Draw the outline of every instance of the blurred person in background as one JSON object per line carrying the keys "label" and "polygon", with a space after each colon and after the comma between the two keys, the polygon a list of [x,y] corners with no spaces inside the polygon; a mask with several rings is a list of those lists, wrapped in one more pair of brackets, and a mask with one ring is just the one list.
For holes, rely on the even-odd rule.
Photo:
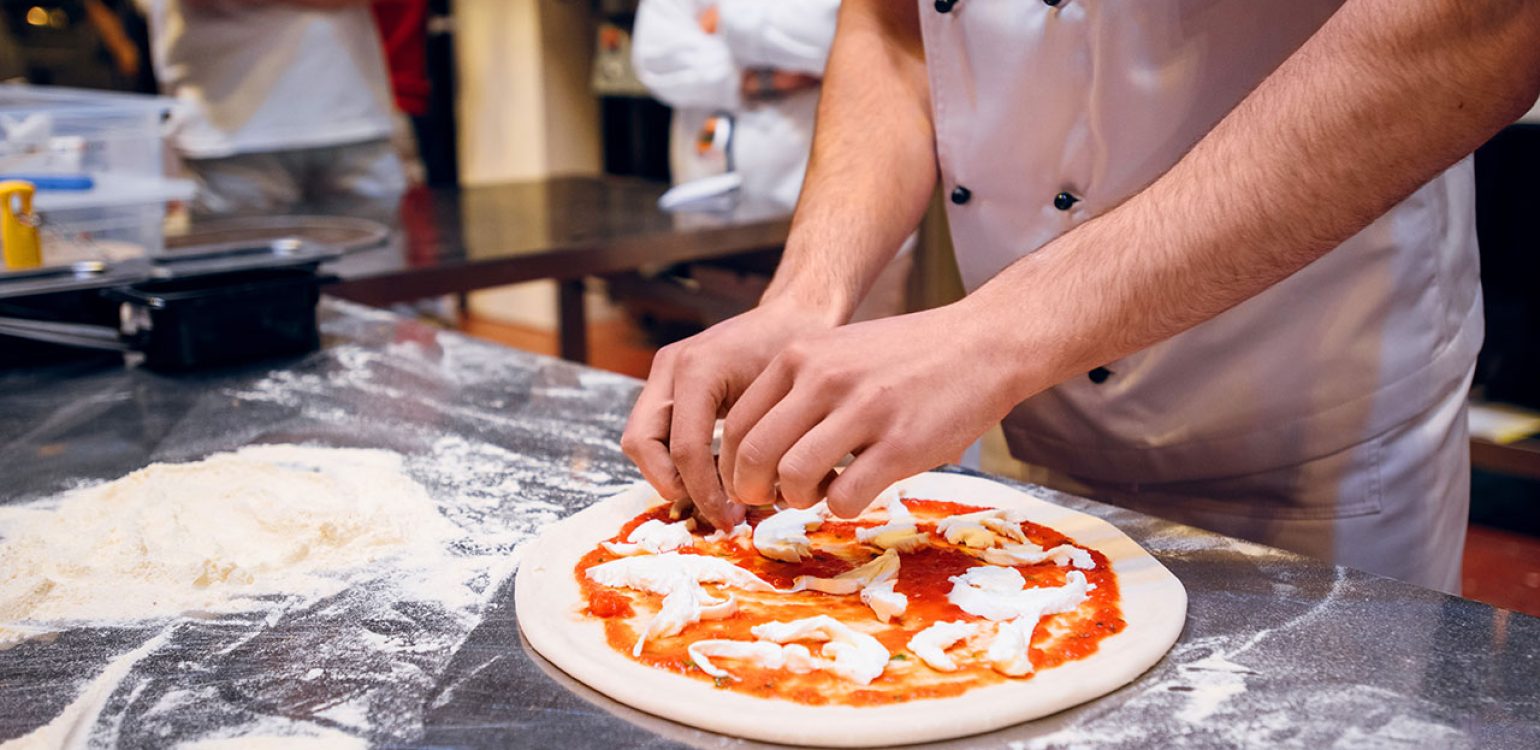
{"label": "blurred person in background", "polygon": [[718,116],[734,118],[731,161],[743,178],[743,192],[773,200],[789,210],[795,205],[811,147],[819,84],[835,30],[839,0],[642,0],[637,11],[633,40],[633,61],[638,79],[673,110],[669,160],[675,183],[716,174],[721,167],[701,145],[711,142]]}
{"label": "blurred person in background", "polygon": [[369,0],[140,0],[150,24],[153,62],[164,92],[181,102],[171,141],[200,186],[192,208],[195,215],[276,213],[294,210],[388,217],[406,184],[402,165],[391,143],[393,101],[387,69]]}
{"label": "blurred person in background", "polygon": [[144,27],[130,0],[28,0],[24,2],[0,2],[0,80],[19,79],[35,84],[127,91],[154,91],[154,81],[144,60]]}
{"label": "blurred person in background", "polygon": [[427,115],[432,87],[427,70],[427,27],[429,15],[428,0],[393,0],[393,2],[373,2],[372,8],[384,48],[394,103],[392,142],[402,163],[408,185],[417,186],[426,183],[426,169],[420,154],[418,128],[423,117]]}
{"label": "blurred person in background", "polygon": [[[821,79],[834,36],[840,0],[641,0],[633,29],[632,56],[637,78],[659,99],[673,108],[670,141],[670,167],[675,184],[710,176],[723,171],[722,157],[709,147],[726,117],[733,121],[727,161],[742,178],[741,192],[792,209],[796,205],[810,153]],[[879,278],[854,318],[859,320],[904,313],[907,279],[912,263],[913,236]]]}
{"label": "blurred person in background", "polygon": [[19,43],[11,32],[5,14],[0,13],[0,83],[25,80],[25,63],[20,51]]}

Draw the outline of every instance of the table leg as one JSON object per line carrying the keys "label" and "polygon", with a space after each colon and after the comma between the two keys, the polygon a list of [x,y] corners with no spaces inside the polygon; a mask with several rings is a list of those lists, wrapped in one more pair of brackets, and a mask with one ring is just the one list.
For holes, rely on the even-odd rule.
{"label": "table leg", "polygon": [[586,317],[584,298],[584,280],[580,279],[558,281],[558,317],[559,355],[566,360],[584,364],[588,362],[588,351]]}

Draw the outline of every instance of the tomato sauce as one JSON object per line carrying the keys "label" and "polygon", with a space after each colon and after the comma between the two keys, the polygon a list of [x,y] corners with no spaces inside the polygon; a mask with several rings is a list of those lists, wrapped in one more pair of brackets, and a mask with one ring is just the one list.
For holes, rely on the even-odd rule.
{"label": "tomato sauce", "polygon": [[[932,545],[902,554],[896,590],[909,598],[906,612],[883,627],[856,594],[839,596],[808,591],[792,595],[738,591],[707,585],[713,596],[737,596],[741,611],[727,618],[694,623],[677,636],[650,640],[637,660],[652,667],[715,683],[719,688],[808,704],[875,705],[957,695],[976,687],[1021,678],[1004,677],[978,661],[959,659],[959,670],[945,674],[931,669],[906,649],[909,638],[937,621],[978,620],[947,601],[951,577],[985,563],[936,537],[933,524],[946,516],[979,511],[986,508],[945,501],[905,499],[921,530],[932,533]],[[792,620],[826,614],[871,633],[894,655],[884,673],[869,685],[860,686],[823,671],[799,675],[728,660],[718,664],[733,676],[713,680],[692,663],[687,652],[688,644],[705,639],[755,640],[749,629],[764,622]],[[1037,672],[1096,653],[1100,641],[1124,629],[1116,579],[1104,555],[1090,549],[1096,568],[1083,573],[1096,587],[1076,611],[1042,618],[1034,632],[1030,649]],[[788,588],[797,576],[832,577],[872,560],[882,550],[853,541],[855,530],[875,523],[831,520],[809,534],[815,552],[797,564],[771,560],[731,542],[703,543],[678,550],[685,554],[710,554],[728,558],[779,588]],[[661,605],[660,595],[595,584],[584,575],[587,568],[616,558],[600,545],[581,558],[574,571],[585,598],[589,615],[603,619],[608,645],[629,657],[640,631]],[[1069,569],[1049,563],[1017,567],[1030,587],[1061,586]],[[1028,522],[1021,525],[1028,539],[1045,548],[1074,542],[1053,529]],[[667,505],[644,512],[624,525],[611,541],[623,541],[637,525],[653,519],[669,521]],[[755,509],[747,519],[752,526],[770,515],[769,510]]]}

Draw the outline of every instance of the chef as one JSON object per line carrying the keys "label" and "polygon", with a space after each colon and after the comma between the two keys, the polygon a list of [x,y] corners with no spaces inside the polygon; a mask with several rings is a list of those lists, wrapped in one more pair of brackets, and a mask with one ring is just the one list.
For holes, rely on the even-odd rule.
{"label": "chef", "polygon": [[[819,87],[835,31],[839,0],[643,0],[638,7],[633,36],[632,60],[638,77],[657,97],[674,108],[670,139],[670,167],[675,183],[716,176],[725,168],[722,155],[698,145],[710,141],[723,120],[732,118],[731,165],[742,180],[741,192],[790,211],[797,203],[811,147]],[[915,241],[911,235],[867,291],[851,320],[865,320],[904,312]]]}
{"label": "chef", "polygon": [[[659,352],[621,443],[660,494],[689,497],[719,526],[780,495],[799,508],[826,496],[834,513],[854,515],[890,482],[946,461],[1002,417],[1012,453],[1103,499],[1443,590],[1457,591],[1469,490],[1464,400],[1482,333],[1469,152],[1528,108],[1540,90],[1540,4],[1527,0],[1271,0],[925,0],[921,4],[845,0],[824,86],[812,158],[782,265],[758,308]],[[916,224],[939,181],[968,295],[953,305],[895,318],[842,326],[877,271]],[[727,416],[719,462],[711,454],[711,430],[719,413]],[[831,470],[847,453],[856,456],[841,475]]]}
{"label": "chef", "polygon": [[155,70],[165,92],[178,100],[170,139],[199,188],[191,209],[198,215],[265,214],[296,210],[299,206],[325,213],[367,215],[390,221],[407,179],[389,137],[393,128],[390,84],[379,35],[366,0],[139,0],[149,24]]}
{"label": "chef", "polygon": [[632,61],[639,80],[660,99],[674,108],[670,140],[670,168],[677,183],[717,174],[722,166],[697,146],[719,116],[734,116],[733,155],[737,171],[744,177],[743,191],[769,199],[790,210],[797,199],[810,150],[819,83],[834,34],[839,0],[645,0],[639,4],[634,28]]}

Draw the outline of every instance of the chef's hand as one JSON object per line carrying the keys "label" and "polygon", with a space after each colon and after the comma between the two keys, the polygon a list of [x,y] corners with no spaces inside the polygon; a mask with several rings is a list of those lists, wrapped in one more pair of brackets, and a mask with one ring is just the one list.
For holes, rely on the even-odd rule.
{"label": "chef's hand", "polygon": [[660,349],[654,359],[649,377],[631,413],[620,445],[659,494],[669,501],[689,497],[707,521],[718,528],[729,528],[742,520],[746,508],[730,501],[725,494],[711,448],[715,420],[727,411],[750,384],[788,343],[831,329],[837,322],[808,308],[786,302],[766,304],[717,325],[697,335]]}
{"label": "chef's hand", "polygon": [[[859,514],[888,484],[951,460],[1014,406],[1023,367],[1006,359],[979,321],[955,305],[924,312],[850,325],[791,343],[738,399],[725,420],[721,458],[722,477],[730,495],[746,504],[772,503],[778,493],[793,507],[808,507],[826,496],[831,510],[844,518]],[[847,454],[855,454],[855,461],[837,475],[833,468]]]}

